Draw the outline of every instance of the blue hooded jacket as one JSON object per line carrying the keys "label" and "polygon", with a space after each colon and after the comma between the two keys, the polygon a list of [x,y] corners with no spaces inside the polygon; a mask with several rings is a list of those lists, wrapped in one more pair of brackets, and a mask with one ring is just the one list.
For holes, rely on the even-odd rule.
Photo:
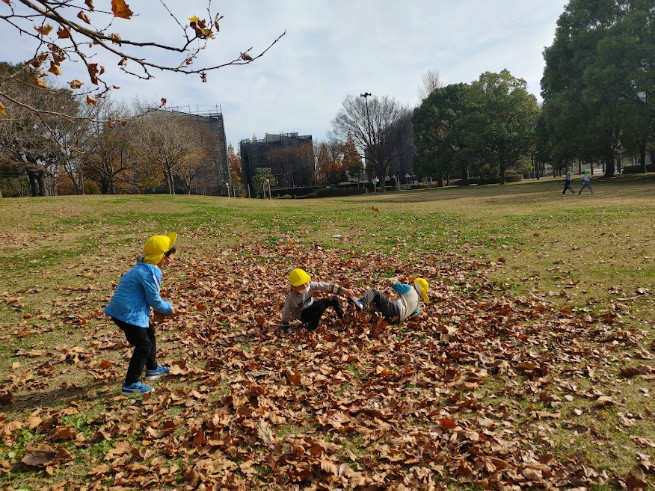
{"label": "blue hooded jacket", "polygon": [[149,328],[149,321],[150,307],[162,314],[170,314],[173,310],[172,304],[162,299],[159,294],[162,277],[160,268],[151,264],[139,262],[121,277],[120,281],[109,303],[103,312],[114,318],[129,324],[145,328]]}

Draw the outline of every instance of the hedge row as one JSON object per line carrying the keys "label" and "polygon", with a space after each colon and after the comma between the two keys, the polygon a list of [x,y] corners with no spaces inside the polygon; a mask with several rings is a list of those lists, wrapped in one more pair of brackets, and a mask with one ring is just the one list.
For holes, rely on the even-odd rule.
{"label": "hedge row", "polygon": [[[624,166],[622,169],[622,173],[625,174],[636,174],[641,173],[643,172],[642,167],[641,165],[632,165],[628,166]],[[649,164],[646,166],[647,172],[655,172],[655,164]]]}

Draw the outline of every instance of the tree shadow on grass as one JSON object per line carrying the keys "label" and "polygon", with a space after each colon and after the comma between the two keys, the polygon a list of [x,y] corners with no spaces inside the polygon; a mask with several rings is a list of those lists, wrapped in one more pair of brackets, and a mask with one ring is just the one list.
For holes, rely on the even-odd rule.
{"label": "tree shadow on grass", "polygon": [[109,396],[120,395],[113,383],[109,383],[105,381],[97,380],[80,386],[73,384],[64,388],[55,388],[44,391],[32,391],[16,396],[12,396],[5,400],[0,401],[0,410],[5,409],[18,412],[33,410],[42,407],[58,408],[70,406],[73,401],[91,401]]}

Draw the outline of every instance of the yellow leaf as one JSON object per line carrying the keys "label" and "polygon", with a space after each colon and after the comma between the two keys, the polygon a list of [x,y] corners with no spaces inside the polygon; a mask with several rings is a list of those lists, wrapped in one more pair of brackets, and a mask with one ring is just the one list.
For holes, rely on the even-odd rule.
{"label": "yellow leaf", "polygon": [[4,105],[0,102],[0,114],[2,114],[6,116],[8,116],[8,114]]}
{"label": "yellow leaf", "polygon": [[199,22],[200,19],[196,16],[192,16],[194,17],[190,17],[189,20],[190,22],[195,23]]}
{"label": "yellow leaf", "polygon": [[126,19],[130,19],[133,14],[129,7],[124,0],[112,0],[111,5],[113,14],[117,17]]}

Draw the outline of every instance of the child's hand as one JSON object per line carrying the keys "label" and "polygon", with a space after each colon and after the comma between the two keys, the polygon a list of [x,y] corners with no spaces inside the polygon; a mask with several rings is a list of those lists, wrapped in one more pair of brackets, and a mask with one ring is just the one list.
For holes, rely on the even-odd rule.
{"label": "child's hand", "polygon": [[341,292],[344,296],[351,297],[355,295],[353,290],[346,288],[342,288]]}
{"label": "child's hand", "polygon": [[392,284],[400,283],[399,279],[396,277],[390,277],[392,278],[388,278],[387,281],[388,283],[394,285]]}

